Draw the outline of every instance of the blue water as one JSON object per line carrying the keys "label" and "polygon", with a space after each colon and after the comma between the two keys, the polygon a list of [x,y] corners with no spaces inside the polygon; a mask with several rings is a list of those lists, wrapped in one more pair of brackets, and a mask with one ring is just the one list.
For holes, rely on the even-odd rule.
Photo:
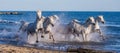
{"label": "blue water", "polygon": [[[96,16],[101,15],[103,15],[105,20],[105,24],[103,26],[102,24],[100,25],[102,30],[102,31],[106,37],[107,37],[105,41],[99,44],[94,45],[92,44],[83,45],[86,46],[90,45],[91,48],[95,49],[97,48],[101,50],[107,50],[120,52],[120,12],[87,12],[71,11],[43,11],[43,14],[42,15],[46,17],[49,16],[54,15],[58,15],[59,18],[60,16],[60,18],[62,22],[62,23],[66,24],[72,20],[73,19],[77,19],[81,21],[82,22],[83,22],[90,16],[98,17]],[[7,37],[8,33],[10,37],[11,35],[13,35],[11,34],[17,31],[20,25],[20,21],[23,20],[29,22],[34,22],[36,18],[36,14],[35,11],[17,11],[21,14],[17,15],[0,15],[0,20],[4,21],[8,21],[8,23],[6,22],[0,22],[0,37]],[[79,44],[79,46],[84,46],[80,44]],[[14,23],[9,23],[9,22],[13,22]],[[1,42],[0,42],[1,44],[3,43]],[[76,46],[78,46],[77,44]]]}

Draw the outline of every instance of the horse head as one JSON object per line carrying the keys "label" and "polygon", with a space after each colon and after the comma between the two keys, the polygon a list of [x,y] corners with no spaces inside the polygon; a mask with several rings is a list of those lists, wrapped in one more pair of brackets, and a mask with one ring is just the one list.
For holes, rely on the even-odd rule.
{"label": "horse head", "polygon": [[95,21],[94,17],[89,17],[85,23],[85,24],[89,25],[87,24],[91,24],[95,25]]}
{"label": "horse head", "polygon": [[73,19],[72,22],[80,23],[80,21],[76,19]]}
{"label": "horse head", "polygon": [[35,13],[37,13],[36,16],[36,21],[39,21],[40,20],[42,16],[42,12],[39,10]]}
{"label": "horse head", "polygon": [[104,25],[105,21],[102,15],[99,15],[101,16],[97,16],[99,17],[97,18],[99,22],[103,23]]}
{"label": "horse head", "polygon": [[57,15],[53,15],[53,19],[55,20],[59,20],[59,17]]}
{"label": "horse head", "polygon": [[35,26],[36,30],[35,28],[36,32],[39,30],[42,30],[43,28],[43,23],[45,19],[45,18],[46,17],[42,16],[42,13],[39,9],[37,12],[36,21],[33,23],[37,26]]}
{"label": "horse head", "polygon": [[49,18],[49,22],[53,27],[54,25],[59,19],[60,18],[56,15],[54,15],[47,18]]}
{"label": "horse head", "polygon": [[41,18],[42,14],[42,13],[39,9],[37,12],[37,18]]}

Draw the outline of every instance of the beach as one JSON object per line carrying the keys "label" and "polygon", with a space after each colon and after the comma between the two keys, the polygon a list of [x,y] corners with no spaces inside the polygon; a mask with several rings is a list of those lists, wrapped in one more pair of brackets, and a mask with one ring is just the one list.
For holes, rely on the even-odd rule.
{"label": "beach", "polygon": [[40,49],[28,47],[23,47],[10,45],[6,45],[0,44],[0,53],[66,53],[61,51],[56,51],[48,50]]}
{"label": "beach", "polygon": [[39,48],[40,49],[36,48],[28,47],[18,46],[10,45],[6,45],[0,44],[0,53],[94,53],[92,52],[97,53],[114,53],[116,52],[105,51],[101,51],[89,49],[84,49],[80,48],[77,50],[78,49],[69,48],[68,51],[64,52],[66,51],[64,51],[50,50],[41,49]]}

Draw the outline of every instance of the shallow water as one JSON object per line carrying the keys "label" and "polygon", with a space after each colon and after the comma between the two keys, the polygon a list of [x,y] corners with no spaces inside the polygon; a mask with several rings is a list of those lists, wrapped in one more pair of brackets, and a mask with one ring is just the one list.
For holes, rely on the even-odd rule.
{"label": "shallow water", "polygon": [[[62,50],[66,50],[66,48],[71,47],[76,47],[89,48],[93,49],[104,50],[115,51],[120,52],[120,12],[79,12],[75,11],[77,12],[71,11],[73,12],[67,11],[54,11],[48,12],[50,11],[44,11],[43,14],[43,16],[47,17],[48,16],[57,14],[60,18],[60,20],[62,24],[66,24],[72,20],[73,19],[77,19],[81,21],[82,22],[84,22],[89,16],[93,16],[95,17],[99,15],[103,15],[105,19],[106,23],[103,25],[104,24],[100,24],[102,31],[104,34],[106,38],[106,40],[104,41],[99,41],[99,37],[97,35],[91,36],[89,36],[90,41],[89,43],[83,44],[84,43],[80,41],[82,40],[74,39],[73,38],[72,34],[69,40],[68,38],[66,41],[71,41],[69,42],[63,42],[59,41],[60,40],[65,40],[63,35],[59,34],[60,33],[55,33],[60,35],[55,36],[56,39],[59,39],[56,41],[58,41],[60,42],[55,43],[57,44],[40,43],[44,41],[42,41],[37,45],[40,47],[42,47],[46,49]],[[33,11],[18,11],[22,14],[16,15],[0,15],[0,40],[1,38],[8,39],[13,39],[14,41],[14,36],[18,34],[20,34],[20,36],[24,37],[24,40],[22,39],[24,41],[26,39],[25,35],[27,34],[23,33],[19,33],[17,32],[20,26],[20,21],[23,20],[29,22],[34,22],[34,21],[36,18],[36,13]],[[1,39],[0,44],[14,44],[17,42],[11,42],[2,40]],[[35,37],[32,37],[30,42],[34,43],[35,41]],[[46,36],[47,38],[43,40],[45,41],[48,41],[48,37]],[[42,40],[44,39],[39,39]],[[50,41],[52,42],[51,39]],[[64,39],[61,39],[62,38]],[[77,43],[74,43],[75,42]]]}

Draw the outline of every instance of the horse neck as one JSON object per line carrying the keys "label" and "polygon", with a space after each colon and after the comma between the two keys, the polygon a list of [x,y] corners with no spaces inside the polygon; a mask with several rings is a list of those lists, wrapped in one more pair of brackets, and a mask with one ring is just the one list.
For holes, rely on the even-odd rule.
{"label": "horse neck", "polygon": [[78,23],[74,23],[74,26],[77,27],[82,26]]}
{"label": "horse neck", "polygon": [[50,19],[49,18],[45,19],[45,21],[43,23],[44,28],[45,27],[48,27],[50,24]]}
{"label": "horse neck", "polygon": [[89,24],[86,28],[86,33],[89,33],[87,34],[91,33],[93,25],[91,24]]}
{"label": "horse neck", "polygon": [[86,27],[89,29],[93,28],[92,27],[92,24],[90,24]]}
{"label": "horse neck", "polygon": [[97,18],[96,17],[95,22],[99,23],[97,22],[100,22],[99,18]]}
{"label": "horse neck", "polygon": [[37,12],[36,17],[41,18],[42,17],[41,12],[39,15]]}
{"label": "horse neck", "polygon": [[37,28],[38,23],[37,25],[38,20],[36,19],[33,23],[34,26],[33,26],[36,30]]}
{"label": "horse neck", "polygon": [[99,21],[97,20],[95,20],[95,25],[98,25]]}
{"label": "horse neck", "polygon": [[73,23],[73,27],[72,25],[73,29],[75,29],[75,31],[80,31],[84,29],[84,26],[78,23]]}
{"label": "horse neck", "polygon": [[96,29],[100,29],[99,22],[97,19],[95,22],[95,25],[93,29],[96,30]]}
{"label": "horse neck", "polygon": [[55,20],[51,18],[52,19],[49,19],[50,24],[52,24],[56,21]]}
{"label": "horse neck", "polygon": [[86,27],[87,27],[91,24],[87,21],[83,24],[85,28]]}

